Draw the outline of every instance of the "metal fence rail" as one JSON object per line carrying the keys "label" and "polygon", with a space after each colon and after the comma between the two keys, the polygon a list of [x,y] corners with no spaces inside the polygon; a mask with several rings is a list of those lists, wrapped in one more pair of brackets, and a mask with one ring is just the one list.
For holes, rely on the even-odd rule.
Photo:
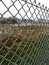
{"label": "metal fence rail", "polygon": [[33,2],[29,0],[10,0],[9,4],[11,1],[11,5],[7,6],[7,5],[4,0],[0,0],[0,5],[1,3],[0,7],[1,7],[1,5],[5,6],[2,8],[4,8],[3,10],[0,8],[0,65],[49,65],[49,10],[46,6],[45,8],[43,4],[42,6],[39,2],[38,4],[35,2],[31,3]]}

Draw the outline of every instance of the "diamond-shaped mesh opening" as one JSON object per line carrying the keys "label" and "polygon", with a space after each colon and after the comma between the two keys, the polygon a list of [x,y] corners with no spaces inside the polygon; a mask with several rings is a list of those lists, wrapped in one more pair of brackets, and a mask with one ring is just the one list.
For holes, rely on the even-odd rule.
{"label": "diamond-shaped mesh opening", "polygon": [[[21,19],[22,18],[20,14],[17,14],[16,17],[20,19]],[[20,22],[22,20],[18,21]]]}
{"label": "diamond-shaped mesh opening", "polygon": [[36,14],[34,12],[33,16],[35,20],[36,18]]}
{"label": "diamond-shaped mesh opening", "polygon": [[[25,12],[22,8],[19,12],[22,17],[24,17],[25,13]],[[22,12],[23,12],[23,13],[22,14]]]}
{"label": "diamond-shaped mesh opening", "polygon": [[18,10],[21,8],[22,8],[22,6],[19,1],[16,1],[14,5],[15,5]]}
{"label": "diamond-shaped mesh opening", "polygon": [[6,12],[3,16],[4,18],[8,18],[13,16],[8,12]]}
{"label": "diamond-shaped mesh opening", "polygon": [[17,13],[17,11],[13,5],[9,10],[12,14],[14,17]]}
{"label": "diamond-shaped mesh opening", "polygon": [[7,7],[10,7],[12,4],[11,0],[6,1],[8,0],[4,0],[3,3],[4,1],[4,5],[5,3]]}
{"label": "diamond-shaped mesh opening", "polygon": [[38,10],[38,9],[35,10],[36,14],[37,16],[39,11]]}
{"label": "diamond-shaped mesh opening", "polygon": [[0,4],[0,13],[3,14],[6,10],[7,12],[7,9],[1,1]]}
{"label": "diamond-shaped mesh opening", "polygon": [[34,11],[34,10],[31,6],[30,10],[32,14]]}
{"label": "diamond-shaped mesh opening", "polygon": [[27,17],[25,14],[24,19],[28,19],[28,15]]}
{"label": "diamond-shaped mesh opening", "polygon": [[27,13],[27,14],[30,19],[31,15],[30,11],[27,12]]}
{"label": "diamond-shaped mesh opening", "polygon": [[40,15],[42,16],[42,11],[40,11]]}
{"label": "diamond-shaped mesh opening", "polygon": [[29,8],[28,7],[25,3],[25,5],[23,7],[25,11],[26,12],[27,12]]}

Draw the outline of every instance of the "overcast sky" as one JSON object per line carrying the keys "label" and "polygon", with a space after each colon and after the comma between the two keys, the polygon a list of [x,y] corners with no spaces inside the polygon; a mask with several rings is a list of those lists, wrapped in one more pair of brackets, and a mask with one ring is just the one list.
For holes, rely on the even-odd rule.
{"label": "overcast sky", "polygon": [[37,4],[39,1],[42,5],[43,4],[49,8],[49,0],[37,0]]}
{"label": "overcast sky", "polygon": [[[43,4],[49,8],[49,0],[36,0],[37,3],[39,3],[40,1],[41,5]],[[0,2],[0,18],[2,13],[3,14],[6,10],[7,11],[7,8],[3,5],[1,1]],[[16,10],[14,6],[13,5],[9,10],[13,15],[14,17],[15,15],[18,11]],[[9,6],[13,4],[11,1],[11,0],[4,0],[2,1],[7,5],[5,6],[9,7],[11,7]],[[18,3],[18,0],[17,1],[17,2],[14,3],[14,5],[15,5],[18,10],[22,7],[19,2]],[[20,12],[21,16],[19,15],[16,16],[20,18],[21,18],[22,15],[22,18],[25,14],[25,13],[22,9]],[[3,17],[8,17],[12,15],[8,12],[7,12],[6,12]],[[25,4],[24,8],[27,12],[28,8]],[[31,15],[28,11],[27,15],[30,17]],[[24,4],[24,2],[20,2],[23,4]],[[35,0],[31,0],[33,2]],[[12,0],[13,1],[14,1],[16,0]],[[32,10],[32,9],[31,8],[31,10]],[[22,11],[23,11],[23,12],[22,13]],[[28,1],[29,1],[29,0],[28,0]]]}

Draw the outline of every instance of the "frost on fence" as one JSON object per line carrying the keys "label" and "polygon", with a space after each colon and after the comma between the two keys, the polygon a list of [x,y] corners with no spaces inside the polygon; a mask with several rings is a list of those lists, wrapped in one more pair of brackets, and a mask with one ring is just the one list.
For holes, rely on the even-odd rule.
{"label": "frost on fence", "polygon": [[0,0],[0,65],[49,65],[49,11],[46,6],[45,8],[44,5],[39,4],[41,3],[37,4],[36,2],[32,2],[32,0],[7,0],[9,1],[4,0]]}

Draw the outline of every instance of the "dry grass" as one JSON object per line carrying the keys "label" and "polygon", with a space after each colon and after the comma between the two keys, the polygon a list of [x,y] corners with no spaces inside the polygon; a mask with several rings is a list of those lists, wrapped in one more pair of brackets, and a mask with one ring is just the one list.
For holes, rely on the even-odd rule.
{"label": "dry grass", "polygon": [[[49,43],[49,27],[43,25],[40,25],[40,26],[38,25],[27,26],[25,27],[25,26],[23,26],[21,27],[20,25],[18,28],[17,26],[9,26],[9,27],[6,27],[6,29],[4,29],[4,28],[6,25],[2,24],[3,25],[3,27],[1,26],[0,28],[2,29],[4,29],[4,33],[6,34],[0,36],[0,46],[2,49],[0,50],[0,54],[1,56],[5,57],[5,55],[7,55],[6,57],[6,59],[8,59],[9,61],[5,60],[2,62],[3,59],[4,58],[0,57],[0,64],[2,62],[2,65],[8,65],[10,60],[11,60],[11,62],[14,62],[15,63],[15,61],[17,61],[17,60],[20,61],[20,62],[18,62],[16,64],[19,65],[21,61],[23,61],[21,65],[24,65],[25,63],[24,61],[27,59],[24,58],[24,54],[26,58],[28,58],[29,59],[26,64],[27,65],[27,63],[30,63],[31,64],[31,61],[34,62],[34,59],[33,58],[36,57],[35,60],[39,61],[37,63],[40,62],[40,59],[41,59],[41,61],[43,62],[46,57],[46,55],[45,54],[49,55],[49,52],[46,49],[49,49],[49,44],[48,43]],[[16,52],[16,54],[15,54],[16,56],[14,56],[14,54],[11,51],[9,51],[9,49],[7,47],[9,47],[10,49],[11,46],[14,42],[16,40],[16,44],[13,45],[13,47],[11,49],[12,51],[15,52],[16,50],[18,51]],[[3,48],[2,48],[2,44],[4,44],[6,40],[9,40],[6,42],[6,44],[5,44],[6,47],[3,46]],[[26,41],[28,41],[25,48],[24,49],[25,43]],[[18,55],[20,58],[24,58],[24,61],[23,61],[23,59],[18,59]],[[20,45],[20,49],[17,50],[18,46]],[[34,56],[32,59],[31,58],[33,53],[33,56]],[[10,63],[10,65],[14,65],[12,63]],[[8,56],[7,53],[9,51]],[[24,52],[26,52],[27,51],[27,53],[26,54]],[[30,45],[31,42],[33,43]],[[12,57],[14,58],[11,60]],[[30,59],[32,60],[29,62]],[[13,33],[13,30],[14,30],[14,33]],[[20,45],[20,43],[23,43]],[[30,51],[31,51],[31,54],[30,54]],[[13,34],[11,35],[12,32]],[[24,51],[22,52],[22,50]],[[30,56],[28,57],[28,55]],[[20,54],[21,54],[21,57]],[[42,36],[42,35],[44,35]],[[10,38],[8,39],[8,38]],[[32,40],[30,41],[30,40]],[[28,48],[30,48],[28,49]],[[26,55],[26,54],[28,54]],[[42,59],[44,59],[42,60]],[[22,60],[20,61],[20,60]],[[11,35],[11,36],[10,35]],[[47,36],[46,35],[47,35]],[[10,36],[10,37],[9,36]],[[23,42],[22,41],[23,41]],[[47,45],[48,44],[48,45]],[[27,50],[28,50],[28,51]],[[22,53],[22,54],[21,54]],[[38,53],[38,54],[37,53]],[[14,57],[13,56],[14,56]]]}
{"label": "dry grass", "polygon": [[[5,29],[3,28],[5,27],[5,24],[2,24],[2,26],[1,26],[1,24],[0,24],[0,27],[1,29],[4,29],[4,33],[6,34],[0,37],[0,41],[2,45],[2,43],[4,43],[8,38],[10,39],[8,40],[8,46],[10,44],[11,45],[15,40],[18,40],[16,41],[18,43],[17,45],[19,46],[19,42],[21,42],[22,40],[27,41],[29,37],[30,40],[36,40],[36,38],[39,38],[39,36],[41,36],[41,35],[49,35],[49,27],[45,25],[32,25],[32,26],[14,26],[14,25],[11,26],[11,25]],[[12,35],[11,34],[14,31],[14,33]],[[9,36],[11,37],[9,38]],[[2,26],[4,26],[2,27]],[[10,35],[11,35],[11,36]]]}

